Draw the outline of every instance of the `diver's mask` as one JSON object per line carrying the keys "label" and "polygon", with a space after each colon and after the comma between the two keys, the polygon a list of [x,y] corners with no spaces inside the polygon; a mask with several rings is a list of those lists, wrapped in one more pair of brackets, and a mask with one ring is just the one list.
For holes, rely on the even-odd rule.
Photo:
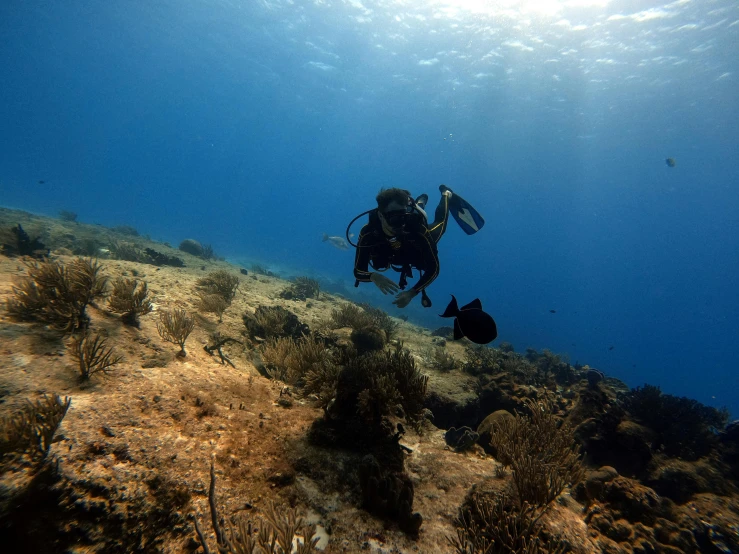
{"label": "diver's mask", "polygon": [[401,230],[405,225],[407,220],[408,212],[405,208],[400,210],[393,210],[382,214],[388,226],[396,230]]}

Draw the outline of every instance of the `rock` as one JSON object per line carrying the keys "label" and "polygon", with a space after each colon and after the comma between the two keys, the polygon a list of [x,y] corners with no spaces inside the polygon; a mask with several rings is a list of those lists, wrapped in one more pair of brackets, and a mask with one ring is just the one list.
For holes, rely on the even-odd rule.
{"label": "rock", "polygon": [[501,423],[514,420],[514,416],[509,412],[505,410],[497,410],[486,417],[480,424],[477,429],[477,433],[479,436],[478,442],[486,452],[494,456],[497,456],[495,450],[491,444],[492,434],[494,426]]}
{"label": "rock", "polygon": [[179,250],[190,254],[197,257],[202,257],[204,250],[201,244],[197,241],[193,239],[186,239],[181,242],[179,246]]}
{"label": "rock", "polygon": [[608,504],[609,508],[614,515],[633,523],[640,522],[649,525],[654,523],[658,517],[662,516],[664,512],[663,502],[659,495],[652,489],[640,484],[636,481],[625,477],[619,476],[604,484],[600,499]]}
{"label": "rock", "polygon": [[584,484],[584,488],[589,501],[600,499],[606,483],[607,483],[618,477],[618,472],[612,467],[608,466],[604,466],[588,474]]}
{"label": "rock", "polygon": [[526,411],[524,400],[526,398],[528,391],[525,387],[520,387],[514,383],[510,375],[505,373],[493,376],[482,388],[479,394],[480,409],[482,413],[489,414],[499,410],[505,410],[511,413],[518,411]]}
{"label": "rock", "polygon": [[479,419],[479,404],[477,398],[471,397],[464,397],[459,399],[433,391],[431,391],[424,400],[424,407],[430,410],[433,414],[435,427],[442,429],[448,429],[452,427],[460,427],[467,426],[472,427],[476,426]]}
{"label": "rock", "polygon": [[660,494],[669,498],[679,504],[685,503],[695,494],[701,492],[706,492],[709,490],[708,483],[697,473],[695,465],[689,462],[678,460],[669,460],[666,464],[657,468],[650,476],[648,483],[652,488]]}
{"label": "rock", "polygon": [[473,446],[477,441],[479,437],[478,433],[477,433],[470,428],[465,426],[458,429],[452,427],[444,435],[446,443],[458,452],[466,450]]}

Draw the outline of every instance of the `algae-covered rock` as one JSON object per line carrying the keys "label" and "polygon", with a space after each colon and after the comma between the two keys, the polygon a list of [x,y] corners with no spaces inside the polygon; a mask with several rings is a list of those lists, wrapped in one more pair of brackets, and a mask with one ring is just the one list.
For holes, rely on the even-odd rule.
{"label": "algae-covered rock", "polygon": [[197,257],[202,257],[204,252],[203,246],[197,241],[193,239],[186,239],[181,242],[179,246],[179,250],[190,254]]}

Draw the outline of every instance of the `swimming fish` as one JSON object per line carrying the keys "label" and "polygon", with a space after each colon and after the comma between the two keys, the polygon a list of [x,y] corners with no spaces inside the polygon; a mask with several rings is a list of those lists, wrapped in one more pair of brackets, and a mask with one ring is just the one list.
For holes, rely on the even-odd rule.
{"label": "swimming fish", "polygon": [[556,313],[556,310],[552,309],[550,309],[549,312],[553,314]]}
{"label": "swimming fish", "polygon": [[440,317],[454,317],[454,332],[453,336],[455,340],[465,337],[478,344],[486,344],[494,340],[497,336],[497,327],[495,322],[491,316],[483,311],[481,303],[479,299],[474,300],[468,304],[459,308],[456,299],[452,294],[452,299],[445,311]]}
{"label": "swimming fish", "polygon": [[666,158],[665,162],[668,167],[672,168],[676,166],[676,161],[675,159],[670,157],[671,158]]}
{"label": "swimming fish", "polygon": [[336,248],[342,250],[348,250],[349,246],[346,241],[342,238],[337,236],[329,236],[324,233],[322,240],[323,242],[327,242]]}

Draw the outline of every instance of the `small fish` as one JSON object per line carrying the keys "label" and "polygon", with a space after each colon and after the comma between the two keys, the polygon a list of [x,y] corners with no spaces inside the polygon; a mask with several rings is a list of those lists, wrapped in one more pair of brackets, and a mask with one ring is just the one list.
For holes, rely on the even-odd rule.
{"label": "small fish", "polygon": [[455,340],[465,337],[478,344],[486,344],[494,340],[497,336],[497,327],[495,322],[491,316],[483,311],[481,303],[479,299],[474,300],[468,304],[459,309],[456,298],[452,295],[452,299],[445,311],[440,317],[454,317],[454,332],[453,336]]}
{"label": "small fish", "polygon": [[614,346],[609,346],[608,350],[610,351],[614,349]]}
{"label": "small fish", "polygon": [[342,238],[337,236],[329,236],[324,233],[322,240],[323,242],[327,242],[336,248],[342,250],[348,250],[349,246],[346,241]]}
{"label": "small fish", "polygon": [[553,314],[556,313],[556,310],[550,309],[549,312]]}
{"label": "small fish", "polygon": [[668,167],[673,168],[676,166],[676,161],[675,159],[670,157],[671,158],[666,158],[665,162]]}
{"label": "small fish", "polygon": [[39,179],[38,184],[45,184],[45,181],[44,180],[40,180]]}

